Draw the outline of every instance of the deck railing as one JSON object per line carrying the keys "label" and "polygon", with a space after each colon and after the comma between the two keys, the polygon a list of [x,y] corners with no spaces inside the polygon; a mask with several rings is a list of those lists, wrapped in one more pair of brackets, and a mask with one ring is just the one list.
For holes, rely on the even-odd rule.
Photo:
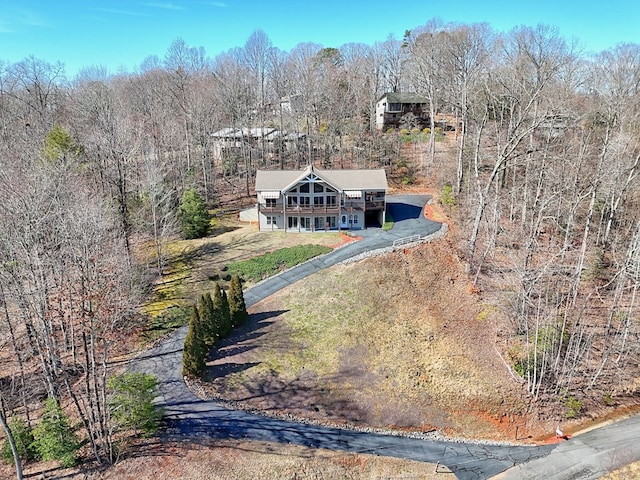
{"label": "deck railing", "polygon": [[260,212],[267,214],[274,213],[284,213],[285,209],[287,214],[337,214],[341,212],[347,213],[351,211],[363,211],[366,206],[362,203],[357,203],[347,202],[341,206],[335,205],[320,205],[298,206],[282,206],[284,205],[268,206],[260,205],[259,208]]}

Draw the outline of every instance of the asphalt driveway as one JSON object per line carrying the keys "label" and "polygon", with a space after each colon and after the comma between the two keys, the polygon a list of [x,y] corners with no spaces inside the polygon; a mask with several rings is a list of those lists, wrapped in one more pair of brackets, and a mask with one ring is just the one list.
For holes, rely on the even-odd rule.
{"label": "asphalt driveway", "polygon": [[[436,463],[446,466],[460,479],[486,479],[517,465],[548,455],[555,446],[538,447],[443,441],[412,438],[406,436],[370,433],[293,422],[226,408],[218,402],[201,400],[186,387],[181,374],[182,348],[187,328],[183,327],[155,347],[132,362],[131,370],[155,374],[159,381],[159,395],[156,402],[164,408],[167,433],[182,436],[204,436],[223,439],[247,439],[290,443],[320,448],[390,456]],[[245,300],[248,307],[289,285],[319,270],[369,251],[393,246],[393,241],[415,235],[425,236],[438,232],[443,225],[427,220],[422,214],[423,208],[429,197],[425,195],[410,196],[391,196],[387,205],[395,221],[393,230],[369,229],[357,232],[363,239],[307,262],[260,283],[245,292]]]}

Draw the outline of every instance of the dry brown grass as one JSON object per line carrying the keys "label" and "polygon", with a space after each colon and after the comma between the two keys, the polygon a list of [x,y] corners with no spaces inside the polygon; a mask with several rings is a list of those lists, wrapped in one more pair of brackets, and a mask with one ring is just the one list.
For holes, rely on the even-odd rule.
{"label": "dry brown grass", "polygon": [[492,309],[479,304],[477,296],[472,293],[458,263],[443,244],[429,244],[349,265],[330,268],[285,289],[255,308],[257,322],[221,347],[211,366],[210,392],[268,411],[284,410],[317,419],[366,425],[421,430],[437,429],[453,435],[514,440],[516,425],[521,436],[527,433],[525,405],[521,398],[520,384],[512,379],[495,350],[496,335]]}
{"label": "dry brown grass", "polygon": [[600,480],[637,480],[640,476],[640,462],[636,462],[625,466],[619,469],[607,474],[602,476]]}

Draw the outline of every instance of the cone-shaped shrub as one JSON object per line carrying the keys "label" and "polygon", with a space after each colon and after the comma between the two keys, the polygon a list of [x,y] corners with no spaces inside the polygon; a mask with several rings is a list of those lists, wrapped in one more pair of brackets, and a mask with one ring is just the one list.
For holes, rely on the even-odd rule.
{"label": "cone-shaped shrub", "polygon": [[229,287],[229,291],[228,300],[231,319],[232,324],[236,326],[244,324],[248,319],[248,315],[245,303],[242,285],[239,277],[236,273],[232,278]]}
{"label": "cone-shaped shrub", "polygon": [[222,338],[227,336],[231,333],[232,327],[228,300],[226,294],[219,284],[216,284],[212,300],[213,302],[214,313],[219,320],[220,330],[220,337]]}
{"label": "cone-shaped shrub", "polygon": [[201,334],[201,322],[199,316],[198,309],[194,306],[193,308],[188,331],[184,341],[183,354],[183,365],[182,372],[184,376],[194,376],[199,377],[204,373],[206,366],[206,362],[207,348]]}
{"label": "cone-shaped shrub", "polygon": [[211,349],[217,342],[220,336],[220,326],[216,314],[211,294],[207,293],[202,295],[199,300],[198,307],[199,315],[202,328],[201,327],[203,341],[208,349]]}

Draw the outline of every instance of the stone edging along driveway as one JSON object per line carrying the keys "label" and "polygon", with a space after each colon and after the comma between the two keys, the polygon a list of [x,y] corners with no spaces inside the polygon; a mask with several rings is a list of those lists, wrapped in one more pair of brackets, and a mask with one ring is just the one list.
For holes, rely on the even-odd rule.
{"label": "stone edging along driveway", "polygon": [[[203,436],[220,439],[246,439],[297,444],[312,447],[389,456],[442,464],[447,467],[460,479],[487,479],[516,465],[550,454],[555,445],[538,447],[477,442],[462,442],[405,436],[398,434],[359,431],[285,420],[232,409],[218,402],[202,400],[188,389],[181,374],[183,341],[188,327],[183,327],[131,362],[130,370],[154,374],[159,382],[157,403],[163,408],[167,434],[191,437]],[[420,234],[420,242],[433,240],[446,233],[446,226],[426,219],[421,213],[429,197],[424,195],[391,197],[387,204],[397,220],[392,230],[385,232],[379,229],[371,229],[358,232],[362,239],[272,277],[245,291],[245,302],[249,307],[279,290],[319,270],[336,264],[386,252],[393,248],[393,241]]]}

